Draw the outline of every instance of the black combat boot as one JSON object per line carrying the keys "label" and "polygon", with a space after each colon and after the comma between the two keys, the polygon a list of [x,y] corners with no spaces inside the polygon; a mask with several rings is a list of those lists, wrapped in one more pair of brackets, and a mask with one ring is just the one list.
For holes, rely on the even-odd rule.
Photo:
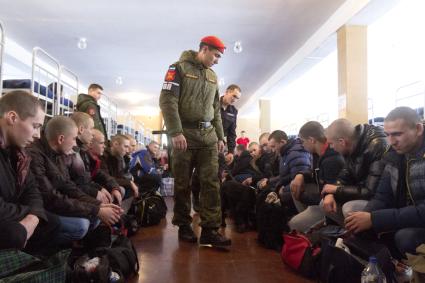
{"label": "black combat boot", "polygon": [[183,226],[179,226],[178,235],[179,240],[192,243],[196,243],[198,239],[197,238],[192,229],[190,225],[181,225]]}
{"label": "black combat boot", "polygon": [[206,228],[202,228],[202,230],[200,240],[200,246],[224,247],[232,245],[231,244],[231,240],[220,234],[217,230],[217,229]]}

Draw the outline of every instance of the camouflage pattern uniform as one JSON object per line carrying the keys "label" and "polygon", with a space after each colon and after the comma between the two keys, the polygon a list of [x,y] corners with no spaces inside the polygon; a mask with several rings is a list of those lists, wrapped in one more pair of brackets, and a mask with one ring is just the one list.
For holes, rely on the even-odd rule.
{"label": "camouflage pattern uniform", "polygon": [[[185,51],[178,62],[170,66],[165,78],[160,97],[160,105],[168,132],[171,137],[183,134],[186,139],[188,148],[184,151],[172,149],[172,168],[175,179],[175,190],[174,195],[175,199],[173,225],[191,225],[192,219],[190,215],[191,207],[189,182],[194,168],[198,171],[201,186],[200,207],[201,227],[206,228],[218,228],[221,223],[221,216],[218,173],[218,161],[217,142],[224,139],[220,110],[219,94],[216,74],[211,69],[204,66],[196,59],[197,51]],[[199,126],[200,122],[208,122],[202,126]]]}

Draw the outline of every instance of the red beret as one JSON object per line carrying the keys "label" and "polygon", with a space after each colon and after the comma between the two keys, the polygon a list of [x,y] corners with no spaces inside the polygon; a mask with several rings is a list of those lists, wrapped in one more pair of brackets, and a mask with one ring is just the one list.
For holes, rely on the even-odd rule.
{"label": "red beret", "polygon": [[218,37],[214,36],[207,36],[201,39],[201,43],[204,43],[210,46],[215,48],[222,53],[224,53],[224,51],[226,48],[226,46],[224,44]]}

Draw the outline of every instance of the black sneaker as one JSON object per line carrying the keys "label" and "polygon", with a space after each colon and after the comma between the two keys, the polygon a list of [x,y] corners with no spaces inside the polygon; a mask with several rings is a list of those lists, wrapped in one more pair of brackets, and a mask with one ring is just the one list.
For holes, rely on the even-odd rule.
{"label": "black sneaker", "polygon": [[199,245],[201,246],[216,247],[223,247],[230,246],[231,244],[231,240],[222,235],[215,229],[211,229],[203,228],[201,234]]}
{"label": "black sneaker", "polygon": [[190,225],[181,225],[183,226],[179,226],[178,235],[179,240],[192,243],[196,243],[198,239],[197,238],[192,229]]}

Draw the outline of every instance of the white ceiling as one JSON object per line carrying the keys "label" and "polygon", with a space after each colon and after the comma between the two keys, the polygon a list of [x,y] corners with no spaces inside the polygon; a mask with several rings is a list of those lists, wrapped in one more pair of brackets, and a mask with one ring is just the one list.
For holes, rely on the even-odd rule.
{"label": "white ceiling", "polygon": [[[130,0],[117,1],[107,0],[26,0],[14,1],[0,0],[0,18],[6,29],[7,35],[29,51],[35,46],[40,46],[76,73],[85,84],[96,82],[104,86],[106,93],[118,102],[118,106],[133,113],[142,106],[157,107],[159,94],[163,78],[169,64],[177,60],[184,49],[197,49],[200,38],[206,35],[217,35],[227,44],[228,49],[222,58],[219,65],[214,68],[219,77],[225,79],[225,85],[236,83],[242,87],[243,97],[238,103],[241,107],[257,89],[310,38],[313,34],[346,0],[204,0],[160,0],[152,1]],[[88,48],[84,50],[77,49],[78,37],[87,37]],[[243,43],[243,53],[234,54],[232,46],[237,39]],[[121,86],[115,83],[117,76],[121,76],[124,82]],[[131,99],[123,99],[124,93],[131,93]]]}

